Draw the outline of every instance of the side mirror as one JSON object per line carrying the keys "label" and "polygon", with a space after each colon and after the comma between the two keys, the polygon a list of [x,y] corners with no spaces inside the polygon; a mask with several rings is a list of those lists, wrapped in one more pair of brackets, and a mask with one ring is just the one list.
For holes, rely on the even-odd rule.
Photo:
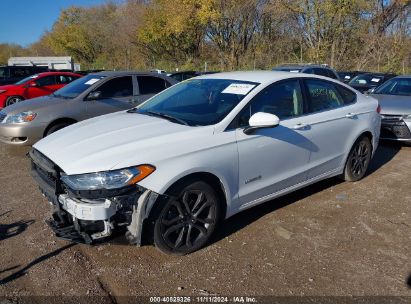
{"label": "side mirror", "polygon": [[94,91],[90,93],[89,93],[87,97],[87,100],[95,100],[100,99],[102,95],[101,91]]}
{"label": "side mirror", "polygon": [[373,87],[375,88],[372,88],[364,92],[364,94],[372,94],[375,90],[377,88]]}
{"label": "side mirror", "polygon": [[34,81],[32,82],[31,82],[27,85],[30,87],[38,87],[38,84]]}
{"label": "side mirror", "polygon": [[249,126],[245,128],[243,132],[248,135],[253,133],[256,130],[262,128],[270,128],[278,126],[280,122],[280,119],[276,115],[268,113],[261,112],[257,112],[250,117],[249,122]]}

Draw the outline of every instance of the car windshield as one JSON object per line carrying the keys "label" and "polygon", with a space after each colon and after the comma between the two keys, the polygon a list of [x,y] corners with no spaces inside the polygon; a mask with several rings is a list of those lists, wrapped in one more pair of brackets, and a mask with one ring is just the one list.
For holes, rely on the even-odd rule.
{"label": "car windshield", "polygon": [[25,84],[25,83],[38,77],[40,76],[37,74],[34,75],[32,75],[21,80],[15,83],[17,85]]}
{"label": "car windshield", "polygon": [[153,97],[146,102],[131,111],[143,114],[156,116],[192,126],[203,126],[215,124],[222,120],[240,101],[256,87],[260,83],[225,79],[193,79],[180,83]]}
{"label": "car windshield", "polygon": [[349,83],[349,84],[360,85],[365,85],[369,84],[378,85],[382,82],[383,78],[383,76],[378,76],[371,74],[362,74],[353,78]]}
{"label": "car windshield", "polygon": [[411,96],[411,78],[396,78],[388,81],[382,85],[373,92],[375,94],[399,95],[404,96]]}
{"label": "car windshield", "polygon": [[301,72],[302,68],[296,67],[276,67],[278,68],[274,68],[273,71],[282,71],[298,73]]}
{"label": "car windshield", "polygon": [[95,75],[91,74],[86,76],[85,76],[75,80],[62,88],[54,92],[52,95],[56,97],[71,99],[75,98],[89,88],[90,86],[104,78],[106,76],[99,75]]}

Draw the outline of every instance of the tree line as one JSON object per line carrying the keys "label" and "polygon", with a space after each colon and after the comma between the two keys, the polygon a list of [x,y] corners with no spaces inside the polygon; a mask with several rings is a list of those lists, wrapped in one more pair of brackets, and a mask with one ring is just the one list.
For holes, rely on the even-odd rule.
{"label": "tree line", "polygon": [[403,73],[411,73],[411,0],[172,0],[126,0],[118,2],[111,2],[91,7],[81,7],[73,6],[61,11],[60,16],[49,31],[45,32],[39,40],[28,47],[0,43],[0,63],[5,64],[10,56],[34,56],[69,55],[82,65],[82,69],[137,69],[146,70],[156,68],[172,71],[176,69],[214,70],[225,71],[230,70],[269,69],[281,63],[325,63],[338,70],[362,70]]}

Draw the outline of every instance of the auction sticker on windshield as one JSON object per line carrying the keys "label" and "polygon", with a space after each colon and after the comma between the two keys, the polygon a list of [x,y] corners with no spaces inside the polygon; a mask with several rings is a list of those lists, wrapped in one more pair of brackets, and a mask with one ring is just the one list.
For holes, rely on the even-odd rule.
{"label": "auction sticker on windshield", "polygon": [[234,83],[232,84],[231,84],[222,91],[222,93],[230,94],[245,95],[253,89],[256,86],[252,84],[238,83]]}
{"label": "auction sticker on windshield", "polygon": [[95,83],[101,79],[98,78],[93,78],[84,83],[87,85],[91,85]]}

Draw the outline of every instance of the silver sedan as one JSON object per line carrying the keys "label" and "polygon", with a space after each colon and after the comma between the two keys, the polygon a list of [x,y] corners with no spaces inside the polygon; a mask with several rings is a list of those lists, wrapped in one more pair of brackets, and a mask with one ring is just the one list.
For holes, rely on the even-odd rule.
{"label": "silver sedan", "polygon": [[381,108],[382,127],[381,132],[381,139],[399,141],[411,143],[411,75],[406,76],[399,76],[392,79],[373,91],[371,95],[379,101]]}

